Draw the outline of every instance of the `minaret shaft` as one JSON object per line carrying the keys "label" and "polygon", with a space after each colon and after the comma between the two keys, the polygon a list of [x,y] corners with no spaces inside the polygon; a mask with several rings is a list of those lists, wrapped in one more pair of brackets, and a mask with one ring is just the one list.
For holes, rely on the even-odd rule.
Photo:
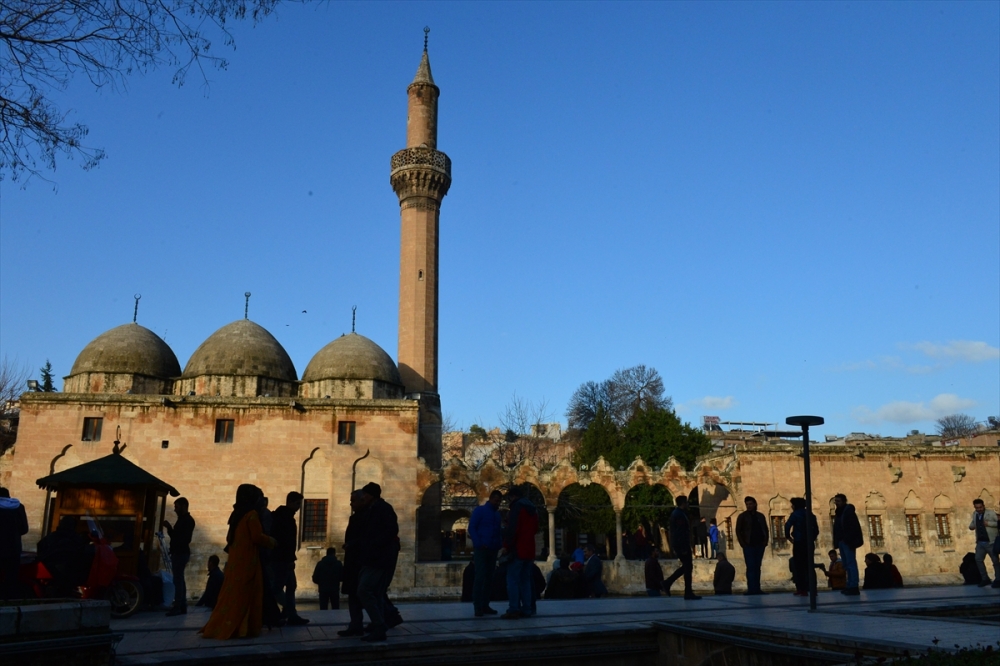
{"label": "minaret shaft", "polygon": [[398,358],[399,371],[407,393],[438,393],[438,241],[440,204],[451,184],[450,161],[446,154],[436,151],[437,131],[437,103],[439,91],[431,76],[428,56],[425,50],[415,78],[408,88],[407,147],[394,155],[391,162],[390,182],[400,201],[401,235]]}

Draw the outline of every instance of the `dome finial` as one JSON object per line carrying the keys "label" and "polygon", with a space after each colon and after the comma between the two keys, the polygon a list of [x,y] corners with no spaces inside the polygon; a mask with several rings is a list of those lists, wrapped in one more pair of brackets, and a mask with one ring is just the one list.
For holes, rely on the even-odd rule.
{"label": "dome finial", "polygon": [[357,307],[356,305],[352,307],[352,333],[355,333],[356,313]]}
{"label": "dome finial", "polygon": [[135,302],[133,319],[133,323],[137,323],[137,313],[139,301],[141,298],[141,294],[137,292],[134,296]]}
{"label": "dome finial", "polygon": [[248,311],[249,299],[251,295],[251,292],[247,291],[249,292],[245,292],[245,314],[244,318],[248,320]]}
{"label": "dome finial", "polygon": [[428,39],[430,30],[429,26],[425,26],[424,29],[424,52],[427,52],[428,48]]}

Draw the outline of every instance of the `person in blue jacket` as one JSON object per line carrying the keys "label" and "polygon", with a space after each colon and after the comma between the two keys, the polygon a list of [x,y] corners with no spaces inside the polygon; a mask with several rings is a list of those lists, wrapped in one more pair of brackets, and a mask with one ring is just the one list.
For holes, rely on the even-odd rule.
{"label": "person in blue jacket", "polygon": [[501,526],[501,516],[499,509],[503,496],[499,490],[494,490],[487,501],[473,511],[469,523],[468,534],[473,543],[474,551],[473,557],[475,577],[473,587],[473,601],[475,617],[482,617],[486,615],[493,615],[498,612],[489,606],[492,577],[496,566],[497,555],[503,544],[503,538]]}

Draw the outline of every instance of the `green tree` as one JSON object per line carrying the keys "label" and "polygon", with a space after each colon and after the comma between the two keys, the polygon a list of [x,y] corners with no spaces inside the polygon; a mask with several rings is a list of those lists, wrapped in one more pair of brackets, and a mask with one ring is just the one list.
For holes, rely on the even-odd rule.
{"label": "green tree", "polygon": [[612,458],[621,446],[622,441],[620,433],[609,413],[602,404],[598,404],[593,418],[585,431],[580,445],[574,454],[574,465],[593,465],[601,455],[610,462]]}
{"label": "green tree", "polygon": [[556,518],[557,525],[579,534],[587,534],[604,536],[615,531],[615,516],[611,502],[606,490],[596,483],[585,486],[573,484],[564,489],[559,497]]}
{"label": "green tree", "polygon": [[712,443],[703,432],[680,420],[674,411],[669,409],[648,408],[638,410],[623,430],[623,444],[613,465],[629,465],[639,455],[647,463],[656,467],[663,465],[672,455],[686,468],[691,468],[698,457],[711,451]]}
{"label": "green tree", "polygon": [[52,367],[50,362],[47,358],[45,365],[40,369],[41,377],[39,382],[41,391],[44,392],[56,392],[57,390],[54,385],[53,378]]}
{"label": "green tree", "polygon": [[653,535],[650,540],[657,544],[659,540],[658,535],[660,526],[667,527],[667,521],[674,506],[674,500],[667,488],[661,485],[642,485],[634,487],[628,492],[623,513],[623,525],[625,529],[634,530],[641,523],[647,527],[647,536]]}

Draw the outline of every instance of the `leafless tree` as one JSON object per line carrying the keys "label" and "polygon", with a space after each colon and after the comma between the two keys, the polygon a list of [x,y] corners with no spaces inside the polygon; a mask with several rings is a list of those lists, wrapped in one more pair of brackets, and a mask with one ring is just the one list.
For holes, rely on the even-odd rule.
{"label": "leafless tree", "polygon": [[0,456],[12,446],[16,440],[17,422],[17,402],[25,387],[25,383],[30,375],[28,366],[11,360],[5,355],[0,365]]}
{"label": "leafless tree", "polygon": [[0,0],[0,178],[40,175],[40,169],[55,169],[57,155],[80,159],[85,170],[94,167],[106,156],[103,150],[83,144],[88,132],[86,125],[68,119],[69,114],[54,101],[53,94],[66,89],[74,78],[85,78],[96,88],[126,89],[128,76],[164,66],[174,68],[173,82],[181,86],[193,68],[207,84],[206,67],[226,68],[227,60],[211,50],[212,38],[218,35],[226,46],[234,46],[227,22],[249,18],[256,22],[272,12],[278,0]]}
{"label": "leafless tree", "polygon": [[563,452],[561,443],[544,435],[540,427],[552,418],[548,404],[545,398],[534,402],[514,394],[497,418],[497,426],[489,429],[477,429],[476,435],[469,438],[477,440],[468,447],[468,455],[475,459],[469,461],[479,465],[488,458],[500,469],[511,470],[522,462],[529,461],[539,467],[545,467],[556,463]]}
{"label": "leafless tree", "polygon": [[585,382],[574,393],[570,400],[567,410],[568,423],[570,430],[585,430],[596,414],[598,405],[602,405],[619,428],[629,422],[638,410],[651,408],[668,409],[672,408],[672,399],[664,394],[664,386],[662,378],[656,370],[641,364],[632,367],[616,370],[612,377],[599,384],[592,381]]}
{"label": "leafless tree", "polygon": [[952,438],[956,438],[965,437],[974,433],[977,429],[977,424],[975,418],[969,415],[963,414],[954,414],[940,418],[936,421],[938,434],[943,437]]}

